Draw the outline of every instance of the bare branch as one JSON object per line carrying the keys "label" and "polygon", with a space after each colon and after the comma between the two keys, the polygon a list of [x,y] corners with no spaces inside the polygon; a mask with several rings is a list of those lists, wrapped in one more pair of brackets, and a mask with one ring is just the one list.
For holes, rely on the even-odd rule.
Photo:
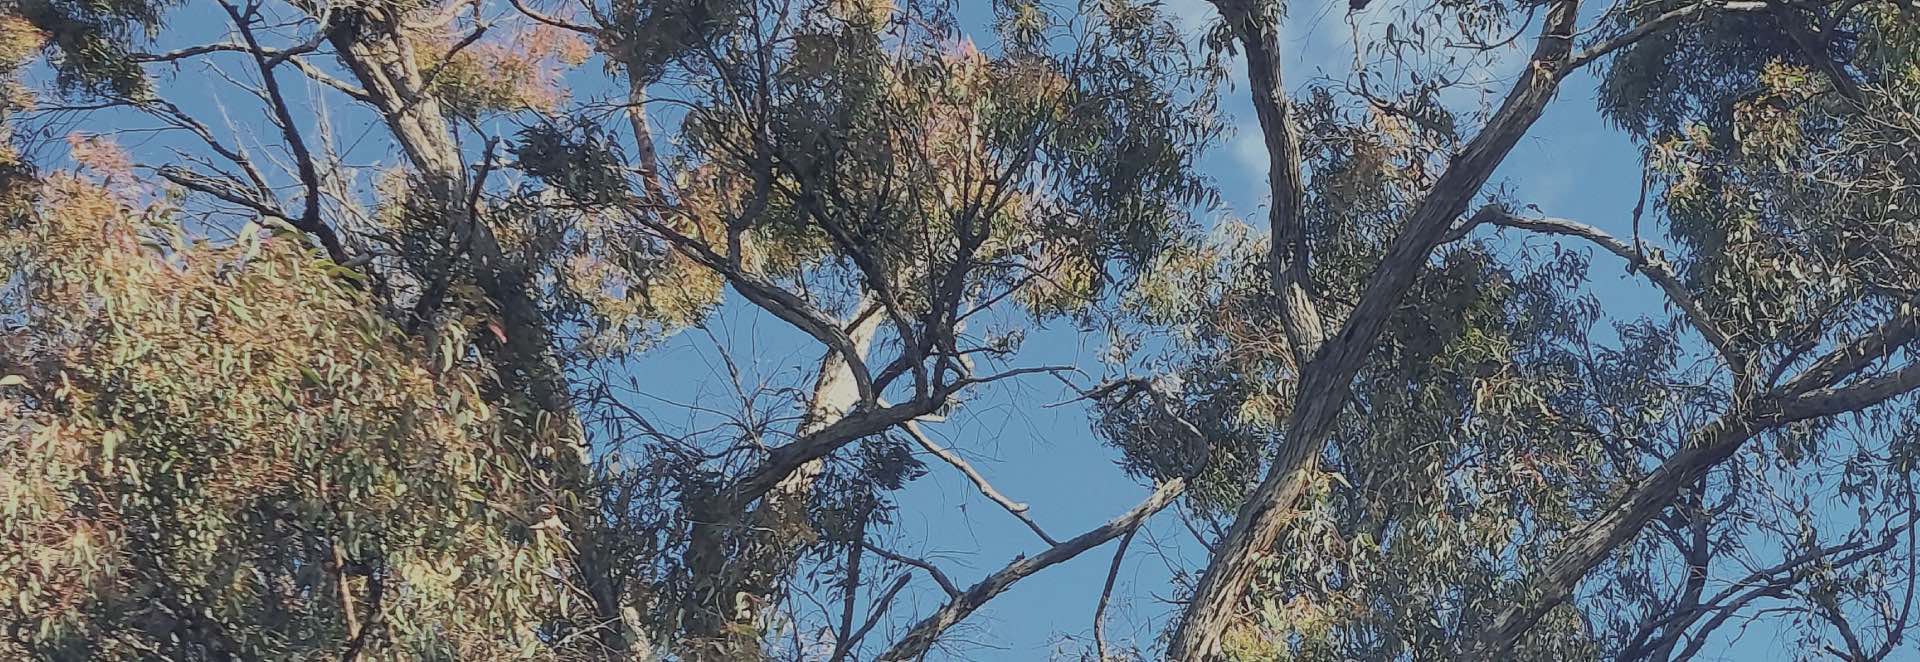
{"label": "bare branch", "polygon": [[980,581],[914,626],[904,637],[876,660],[914,660],[924,654],[941,634],[970,615],[981,606],[1019,581],[1046,568],[1067,560],[1136,528],[1146,519],[1166,506],[1185,489],[1185,480],[1175,479],[1162,484],[1145,500],[1128,511],[1100,526],[1032,557],[1020,557]]}
{"label": "bare branch", "polygon": [[664,239],[682,253],[719,273],[746,299],[811,336],[847,358],[862,402],[872,402],[874,397],[872,378],[848,334],[824,314],[801,298],[755,274],[736,268],[732,261],[720,255],[707,245],[643,213],[630,213],[628,217]]}
{"label": "bare branch", "polygon": [[599,36],[599,30],[586,26],[567,22],[551,15],[539,11],[527,6],[523,0],[508,0],[509,4],[522,14],[535,21],[543,24],[592,36]]}
{"label": "bare branch", "polygon": [[1651,257],[1594,226],[1560,218],[1524,218],[1501,208],[1498,213],[1488,215],[1485,222],[1501,226],[1584,239],[1627,261],[1633,271],[1643,274],[1661,288],[1669,300],[1679,307],[1690,325],[1707,340],[1733,372],[1737,381],[1747,385],[1751,384],[1751,367],[1748,358],[1735,344],[1732,338],[1710,317],[1675,274],[1671,266],[1657,256]]}
{"label": "bare branch", "polygon": [[1920,361],[1885,374],[1841,387],[1832,387],[1804,393],[1790,400],[1780,408],[1778,418],[1785,422],[1804,420],[1863,410],[1920,387]]}
{"label": "bare branch", "polygon": [[860,438],[876,434],[932,412],[938,407],[933,400],[916,400],[904,404],[874,408],[858,409],[814,432],[803,435],[794,441],[773,449],[759,466],[746,472],[726,490],[726,503],[742,506],[760,497],[806,462],[822,458],[844,445]]}
{"label": "bare branch", "polygon": [[938,567],[927,561],[903,555],[863,542],[863,547],[868,551],[893,561],[918,568],[927,572],[949,597],[957,598],[962,593],[957,587]]}
{"label": "bare branch", "polygon": [[1138,531],[1138,526],[1126,532],[1116,549],[1105,580],[1093,617],[1093,634],[1095,643],[1096,661],[1106,662],[1108,658],[1105,636],[1105,616],[1116,580],[1127,550]]}
{"label": "bare branch", "polygon": [[1010,499],[993,487],[982,474],[961,457],[932,440],[921,428],[917,421],[908,421],[901,426],[923,449],[956,468],[970,480],[982,494],[1020,520],[1048,545],[1057,545],[1058,541],[1050,536],[1030,517],[1028,504]]}
{"label": "bare branch", "polygon": [[[251,19],[226,0],[219,2],[231,18],[256,62],[271,112],[293,157],[299,178],[305,191],[304,210],[297,218],[288,219],[294,226],[317,237],[334,263],[345,263],[349,258],[336,232],[320,218],[321,186],[317,169],[300,131],[291,114],[290,106],[280,89],[273,69],[288,55],[265,56],[254,34]],[[324,26],[317,38],[302,46],[311,51],[324,41],[331,28]]]}
{"label": "bare branch", "polygon": [[903,575],[898,578],[874,601],[874,605],[864,622],[837,650],[832,660],[843,660],[877,624],[882,616],[887,612],[894,598],[909,582],[908,575]]}
{"label": "bare branch", "polygon": [[279,219],[292,223],[292,219],[282,210],[270,203],[236,190],[223,180],[213,179],[186,169],[175,167],[163,167],[155,170],[159,176],[184,188],[209,195],[220,200],[243,207],[262,216]]}
{"label": "bare branch", "polygon": [[1567,68],[1563,71],[1562,76],[1569,75],[1574,71],[1619,49],[1674,26],[1690,18],[1717,12],[1757,11],[1766,8],[1766,2],[1700,2],[1669,11],[1637,25],[1625,32],[1605,41],[1591,45],[1569,59]]}
{"label": "bare branch", "polygon": [[[1714,617],[1695,631],[1688,646],[1672,659],[1679,660],[1692,658],[1709,639],[1708,635],[1730,619],[1749,603],[1761,597],[1777,596],[1821,568],[1841,568],[1890,550],[1898,536],[1911,530],[1915,525],[1911,522],[1888,530],[1877,544],[1867,545],[1872,539],[1866,538],[1810,550],[1770,567],[1755,571],[1731,584],[1693,610],[1669,615],[1667,620],[1691,621],[1706,613],[1715,613]],[[1686,631],[1686,627],[1673,627],[1664,637],[1677,638]]]}

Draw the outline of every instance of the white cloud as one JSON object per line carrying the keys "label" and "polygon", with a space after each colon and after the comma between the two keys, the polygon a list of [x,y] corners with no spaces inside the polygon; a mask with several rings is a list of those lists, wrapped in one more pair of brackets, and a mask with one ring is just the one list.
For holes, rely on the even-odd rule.
{"label": "white cloud", "polygon": [[1209,0],[1165,0],[1162,5],[1165,13],[1175,18],[1177,24],[1185,34],[1196,34],[1217,19],[1217,11]]}
{"label": "white cloud", "polygon": [[1264,183],[1269,172],[1270,160],[1260,127],[1255,122],[1244,122],[1236,125],[1227,145],[1227,156],[1234,169],[1234,176],[1255,183]]}

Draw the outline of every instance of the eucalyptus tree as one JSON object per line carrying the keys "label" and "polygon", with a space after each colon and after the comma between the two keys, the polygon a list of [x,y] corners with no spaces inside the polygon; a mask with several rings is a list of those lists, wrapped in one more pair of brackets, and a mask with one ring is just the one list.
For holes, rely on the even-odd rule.
{"label": "eucalyptus tree", "polygon": [[[1113,569],[1093,609],[1093,659],[1691,658],[1725,642],[1728,625],[1767,612],[1812,655],[1882,660],[1903,650],[1916,577],[1910,466],[1920,245],[1913,216],[1920,81],[1912,9],[1897,2],[1353,3],[1357,63],[1345,77],[1289,84],[1283,27],[1306,9],[1264,0],[1217,0],[1196,45],[1158,2],[1001,0],[982,13],[958,4],[877,0],[21,1],[0,10],[4,119],[0,382],[5,654],[41,658],[921,659],[1013,585],[1116,539]],[[990,389],[1014,383],[1056,388],[1094,413],[1090,425],[1150,493],[1089,531],[1061,536],[935,434]],[[1583,70],[1600,82],[1601,108],[1648,156],[1629,237],[1554,215],[1487,183],[1552,103],[1568,103]],[[1033,535],[1032,550],[968,583],[888,542],[902,489],[930,470],[952,471]],[[1101,629],[1119,569],[1145,521],[1177,503],[1203,553],[1158,644],[1124,650]],[[1268,163],[1265,222],[1218,221],[1219,196],[1198,158],[1218,138],[1221,91],[1248,94]],[[709,339],[732,401],[643,403],[666,346]],[[1594,295],[1589,262],[1623,265],[1668,306],[1650,318]],[[1099,361],[1030,363],[1021,337],[1063,326],[1110,347]],[[726,315],[764,319],[806,359],[718,340]],[[1476,110],[1459,89],[1510,50],[1522,56],[1497,103]],[[762,360],[791,369],[777,381],[746,374]]]}
{"label": "eucalyptus tree", "polygon": [[[1220,2],[1221,36],[1242,51],[1271,163],[1270,304],[1277,327],[1225,333],[1208,363],[1257,349],[1279,354],[1278,448],[1232,521],[1172,636],[1169,657],[1427,658],[1689,657],[1716,643],[1716,631],[1758,598],[1785,599],[1807,637],[1844,659],[1884,659],[1903,642],[1912,596],[1910,498],[1904,462],[1918,368],[1911,363],[1913,255],[1907,115],[1911,104],[1911,11],[1894,4],[1640,3],[1606,9],[1589,28],[1577,3],[1435,5],[1438,26],[1403,18],[1401,34],[1465,30],[1467,47],[1499,38],[1484,27],[1539,23],[1533,52],[1498,108],[1462,139],[1463,118],[1432,108],[1446,66],[1396,78],[1357,70],[1347,86],[1295,104],[1281,84],[1277,6]],[[1584,222],[1531,216],[1499,198],[1467,214],[1480,188],[1573,72],[1603,62],[1603,109],[1647,146],[1653,202],[1636,205],[1632,238],[1616,238]],[[1642,276],[1676,313],[1675,322],[1639,321],[1567,295],[1586,265],[1518,260],[1463,242],[1486,226],[1582,241]],[[1617,321],[1617,345],[1596,344],[1583,327],[1601,318]],[[1640,236],[1643,212],[1675,242],[1665,253]],[[1824,489],[1859,507],[1857,518],[1826,513]],[[1475,257],[1495,265],[1447,292],[1449,274],[1473,273]],[[1327,121],[1327,100],[1361,119]]]}
{"label": "eucalyptus tree", "polygon": [[[8,380],[22,435],[7,456],[40,508],[15,530],[9,624],[19,654],[68,657],[90,638],[113,642],[103,656],[635,657],[665,652],[692,660],[758,656],[802,554],[847,559],[846,610],[833,655],[852,655],[865,632],[851,621],[867,523],[885,515],[888,494],[921,469],[907,439],[980,478],[962,459],[907,431],[981,385],[1064,372],[1065,366],[1004,366],[1013,345],[967,331],[987,314],[1049,319],[1087,309],[1189,226],[1183,211],[1207,195],[1189,160],[1207,136],[1206,96],[1169,25],[1150,11],[1119,2],[1065,21],[1032,5],[1002,7],[1002,53],[980,53],[939,5],[845,2],[477,3],[24,3],[5,19],[19,60],[44,53],[57,77],[46,101],[23,100],[12,119],[28,152],[51,130],[138,118],[155,125],[173,151],[121,151],[109,135],[75,134],[70,152],[82,171],[25,178],[8,262],[23,301],[20,357],[43,351],[59,358]],[[825,354],[799,415],[727,435],[665,435],[614,394],[607,375],[663,337],[698,324],[730,294],[817,343]],[[991,576],[909,629],[888,655],[914,655],[1009,584],[1133,529],[1184,488],[1174,479],[1110,524],[1067,540],[1039,533],[1048,550]],[[493,444],[518,462],[470,467],[410,436],[427,411],[485,431],[436,430],[457,442]],[[417,546],[459,542],[395,515],[393,507],[478,536],[485,543],[436,551],[478,566],[442,578],[417,571]],[[292,342],[254,348],[220,335],[160,342],[230,318],[254,325],[248,343],[306,332],[326,353]],[[205,495],[250,453],[307,467],[248,476],[268,483]],[[116,250],[33,251],[97,222],[115,226]],[[183,69],[219,74],[234,93],[211,109],[182,95]],[[383,369],[434,400],[374,403]],[[208,285],[119,279],[197,262]],[[168,21],[220,21],[224,37],[183,43]],[[119,601],[147,594],[170,600],[163,628]],[[313,541],[305,555],[265,556],[283,527]],[[122,460],[137,478],[73,473],[94,458]],[[113,407],[137,394],[165,405],[137,422]],[[358,513],[336,502],[371,498],[421,500]],[[321,334],[285,307],[352,323]],[[128,521],[89,512],[129,502],[154,509]],[[270,423],[284,416],[309,426],[290,447]],[[114,562],[99,564],[92,526],[115,537]],[[653,121],[672,107],[672,147],[655,144]],[[191,539],[199,564],[160,560]],[[64,443],[63,464],[40,464],[37,448]],[[191,411],[228,410],[240,421],[192,421]],[[219,126],[242,102],[255,124]],[[580,84],[587,61],[603,64],[604,79]],[[469,646],[452,629],[490,631]],[[285,609],[311,614],[313,627],[285,619]],[[147,374],[170,361],[196,368]]]}

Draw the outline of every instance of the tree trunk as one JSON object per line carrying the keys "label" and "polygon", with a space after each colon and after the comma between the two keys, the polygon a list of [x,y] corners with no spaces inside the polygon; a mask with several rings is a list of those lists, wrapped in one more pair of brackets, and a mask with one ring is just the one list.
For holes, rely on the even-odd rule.
{"label": "tree trunk", "polygon": [[1351,393],[1351,382],[1371,351],[1388,318],[1426,264],[1426,259],[1512,148],[1538,118],[1553,97],[1570,53],[1578,0],[1560,0],[1552,5],[1529,66],[1486,127],[1468,144],[1417,207],[1375,271],[1352,314],[1340,330],[1303,369],[1300,392],[1288,422],[1285,440],[1262,482],[1249,497],[1203,575],[1173,637],[1167,657],[1181,661],[1206,659],[1219,655],[1221,638],[1235,619],[1239,604],[1255,577],[1257,556],[1268,551],[1282,533],[1317,467],[1318,458]]}

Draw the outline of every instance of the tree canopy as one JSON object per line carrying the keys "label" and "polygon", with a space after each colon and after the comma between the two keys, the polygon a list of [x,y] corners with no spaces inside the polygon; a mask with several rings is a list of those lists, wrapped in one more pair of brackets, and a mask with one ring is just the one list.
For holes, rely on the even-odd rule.
{"label": "tree canopy", "polygon": [[[1731,649],[1743,635],[1796,644],[1782,657],[1866,661],[1914,655],[1920,343],[1920,11],[1910,1],[1540,0],[1307,3],[1200,0],[15,0],[0,10],[0,655],[41,660],[892,660],[1062,657],[1089,660],[1689,660]],[[1586,131],[1638,153],[1621,218],[1572,218],[1516,179],[1516,153],[1554,108],[1594,103]],[[1051,651],[996,649],[978,627],[1018,586],[1084,596],[1087,625]],[[1080,531],[1049,524],[1049,496],[1007,494],[992,477],[1029,461],[1062,480],[1110,472],[1138,489],[1082,498],[1111,512]],[[1011,534],[1016,557],[947,551],[906,522]],[[999,429],[1041,414],[1072,419],[1069,460]],[[1305,77],[1292,70],[1311,30],[1343,31],[1348,61]],[[987,510],[934,508],[915,492],[939,479]],[[1164,583],[1119,581],[1144,554],[1168,568]],[[1570,153],[1539,166],[1578,180],[1598,166]],[[1067,563],[1102,565],[1104,583],[1054,580]],[[1258,176],[1227,171],[1222,149],[1257,155]],[[1143,605],[1126,634],[1109,628],[1120,603]]]}

